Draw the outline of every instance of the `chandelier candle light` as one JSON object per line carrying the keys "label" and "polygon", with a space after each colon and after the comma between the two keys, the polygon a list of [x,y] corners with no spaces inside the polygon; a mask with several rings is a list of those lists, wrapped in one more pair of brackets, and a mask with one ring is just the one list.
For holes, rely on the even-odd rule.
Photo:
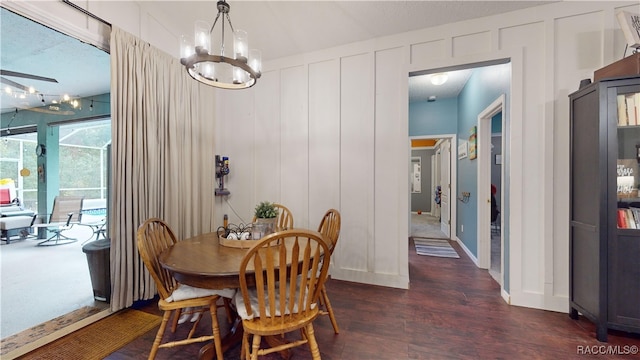
{"label": "chandelier candle light", "polygon": [[[226,0],[218,0],[217,5],[218,13],[212,25],[205,21],[200,20],[195,22],[195,35],[192,43],[187,36],[181,36],[181,62],[186,68],[190,76],[196,80],[208,85],[225,89],[245,89],[253,86],[261,75],[261,52],[253,49],[249,53],[247,32],[242,30],[234,30],[229,15],[230,7]],[[225,57],[225,17],[233,35],[234,57]],[[220,53],[216,54],[211,50],[213,31],[220,18],[221,22]]]}

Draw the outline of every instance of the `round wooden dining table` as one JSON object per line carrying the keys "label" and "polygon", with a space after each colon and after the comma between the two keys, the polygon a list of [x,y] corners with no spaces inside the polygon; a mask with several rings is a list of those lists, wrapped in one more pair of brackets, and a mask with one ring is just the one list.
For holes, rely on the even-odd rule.
{"label": "round wooden dining table", "polygon": [[[241,262],[248,250],[247,248],[238,248],[223,246],[219,244],[218,234],[214,232],[200,235],[180,241],[162,252],[159,256],[159,261],[162,267],[170,271],[178,282],[184,284],[196,287],[212,289],[221,289],[230,288],[239,289],[240,285],[239,271]],[[240,318],[236,316],[236,320],[227,335],[221,339],[223,352],[236,345],[242,341],[242,326]],[[212,342],[201,348],[199,359],[212,359],[216,356]],[[288,351],[282,351],[281,355],[284,359],[289,357]],[[265,338],[268,342],[273,341],[278,342],[282,340],[275,338]],[[251,279],[247,278],[248,285],[251,286]],[[251,266],[247,266],[248,274]]]}
{"label": "round wooden dining table", "polygon": [[163,267],[173,273],[176,280],[180,283],[196,287],[212,289],[239,288],[239,266],[248,249],[220,246],[218,238],[218,234],[214,232],[200,235],[180,241],[160,254],[159,261]]}

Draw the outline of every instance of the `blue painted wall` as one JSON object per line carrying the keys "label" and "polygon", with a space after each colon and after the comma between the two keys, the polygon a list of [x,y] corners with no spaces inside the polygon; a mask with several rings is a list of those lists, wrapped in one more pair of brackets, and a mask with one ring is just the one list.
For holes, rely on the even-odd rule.
{"label": "blue painted wall", "polygon": [[[414,136],[448,134],[457,133],[459,143],[463,139],[468,141],[471,128],[477,125],[477,116],[500,96],[505,94],[505,113],[509,114],[508,108],[510,89],[511,70],[510,63],[482,68],[477,68],[459,95],[457,99],[442,99],[435,102],[421,102],[409,104],[409,135]],[[458,194],[452,194],[452,198],[460,196],[460,192],[470,192],[471,196],[468,203],[458,202],[457,211],[457,227],[456,232],[459,238],[474,256],[478,257],[477,240],[478,236],[477,221],[477,182],[478,172],[477,161],[467,157],[457,161],[457,186]],[[501,209],[503,223],[507,223],[508,218],[509,188],[508,179],[504,179],[505,193],[505,209]],[[505,280],[505,290],[509,292],[509,258],[505,256],[504,272]],[[500,121],[492,121],[492,133],[501,133],[506,136],[505,132]],[[509,247],[508,228],[505,227],[504,251],[508,254]],[[508,166],[506,163],[507,157],[503,155],[503,166]],[[457,151],[457,144],[452,144],[452,151]],[[506,122],[508,129],[509,119],[507,115]],[[457,159],[457,153],[452,153]]]}
{"label": "blue painted wall", "polygon": [[[458,97],[459,130],[458,135],[460,139],[468,139],[470,129],[477,125],[477,115],[494,102],[501,94],[509,94],[510,66],[506,65],[498,65],[506,70],[505,76],[495,76],[494,69],[480,68],[475,71]],[[458,236],[468,249],[477,257],[477,241],[478,235],[477,230],[477,215],[478,197],[476,192],[478,171],[477,160],[472,160],[468,157],[458,161],[458,192],[468,191],[472,194],[468,203],[464,204],[459,203],[457,230]],[[460,230],[464,225],[464,233]],[[504,101],[508,103],[508,98]]]}
{"label": "blue painted wall", "polygon": [[414,102],[409,104],[409,135],[414,136],[452,134],[457,133],[458,123],[458,98],[451,98],[449,99],[436,100],[435,102]]}
{"label": "blue painted wall", "polygon": [[501,112],[492,117],[491,126],[491,133],[494,134],[502,133],[502,112]]}

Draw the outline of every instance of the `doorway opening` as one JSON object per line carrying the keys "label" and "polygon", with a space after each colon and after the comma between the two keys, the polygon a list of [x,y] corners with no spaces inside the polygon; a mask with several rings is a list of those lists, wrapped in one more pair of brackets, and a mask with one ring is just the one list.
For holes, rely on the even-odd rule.
{"label": "doorway opening", "polygon": [[[106,311],[109,307],[108,302],[96,301],[87,256],[81,247],[106,235],[95,231],[106,222],[107,152],[105,145],[110,139],[109,99],[110,83],[108,44],[98,43],[97,28],[92,26],[89,30],[65,28],[74,32],[73,37],[56,29],[57,21],[16,2],[8,7],[2,7],[2,40],[3,67],[13,70],[8,87],[12,91],[2,91],[2,123],[0,147],[5,146],[2,157],[11,168],[11,172],[3,168],[2,176],[14,179],[22,207],[46,219],[52,209],[45,209],[56,195],[84,196],[81,221],[62,233],[78,241],[60,246],[37,247],[39,234],[36,229],[31,236],[2,244],[2,339],[23,334],[45,321],[50,325],[64,316],[65,329],[49,329],[29,338],[27,344],[15,342],[15,350],[2,349],[3,355],[6,351],[23,353],[31,347],[64,335],[69,329],[87,325],[80,323]],[[100,313],[78,320],[82,316],[92,313],[81,309],[100,309]],[[24,33],[29,33],[33,41],[24,42]],[[77,61],[79,53],[83,54],[81,61]],[[36,143],[42,151],[36,153]]]}
{"label": "doorway opening", "polygon": [[411,155],[411,161],[410,174],[411,178],[410,211],[410,236],[416,237],[452,239],[452,229],[455,229],[455,201],[450,200],[455,187],[455,168],[451,153],[451,144],[455,142],[455,135],[449,134],[435,137],[431,136],[414,137],[410,139]]}
{"label": "doorway opening", "polygon": [[[106,238],[108,174],[109,165],[107,148],[111,140],[111,118],[101,120],[77,122],[59,125],[59,151],[55,151],[59,157],[58,195],[84,196],[80,220],[61,233],[75,241],[58,246],[38,247],[37,244],[42,240],[36,230],[24,238],[12,236],[10,242],[2,241],[1,259],[2,265],[2,326],[0,331],[4,343],[17,334],[22,339],[28,337],[34,341],[48,333],[31,334],[30,329],[53,319],[75,313],[67,319],[78,320],[109,308],[109,303],[96,300],[87,255],[82,249],[91,242]],[[16,185],[16,193],[21,208],[38,215],[38,178],[36,156],[37,132],[19,133],[15,130],[13,134],[3,136],[0,145],[3,155],[0,161],[3,177],[11,178]],[[52,332],[51,322],[47,329]]]}
{"label": "doorway opening", "polygon": [[[503,163],[508,166],[508,155],[505,151],[508,136],[501,131],[505,126],[505,96],[509,93],[511,85],[511,58],[507,57],[500,59],[483,59],[479,61],[422,70],[409,71],[409,138],[435,138],[447,136],[438,134],[454,134],[459,137],[451,142],[452,161],[451,166],[451,239],[456,240],[479,268],[488,269],[491,265],[497,282],[503,285],[505,263],[509,263],[505,251],[504,224],[508,222],[507,212],[508,194],[508,179],[504,179]],[[491,184],[496,188],[496,210],[500,211],[494,220],[491,216]],[[501,95],[500,107],[490,107],[491,113],[482,108]],[[492,126],[492,117],[498,118],[494,122],[499,125],[496,132]],[[491,147],[492,133],[498,145]],[[494,235],[494,247],[490,242],[492,230]],[[465,191],[461,193],[456,192],[456,187]],[[494,255],[493,263],[490,254],[493,249]],[[477,117],[480,112],[484,117]]]}
{"label": "doorway opening", "polygon": [[502,232],[503,188],[503,141],[502,130],[505,125],[505,96],[504,93],[478,115],[478,150],[479,154],[478,183],[478,195],[480,200],[478,204],[478,233],[479,267],[488,269],[492,277],[501,285],[503,284],[503,239]]}

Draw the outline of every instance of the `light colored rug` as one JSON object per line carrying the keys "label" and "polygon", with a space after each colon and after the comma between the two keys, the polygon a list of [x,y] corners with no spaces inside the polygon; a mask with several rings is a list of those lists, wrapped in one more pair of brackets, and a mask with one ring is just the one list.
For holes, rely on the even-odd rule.
{"label": "light colored rug", "polygon": [[450,245],[448,240],[444,239],[436,239],[417,237],[412,237],[415,245],[417,255],[423,255],[439,257],[454,258],[460,258],[455,249]]}

